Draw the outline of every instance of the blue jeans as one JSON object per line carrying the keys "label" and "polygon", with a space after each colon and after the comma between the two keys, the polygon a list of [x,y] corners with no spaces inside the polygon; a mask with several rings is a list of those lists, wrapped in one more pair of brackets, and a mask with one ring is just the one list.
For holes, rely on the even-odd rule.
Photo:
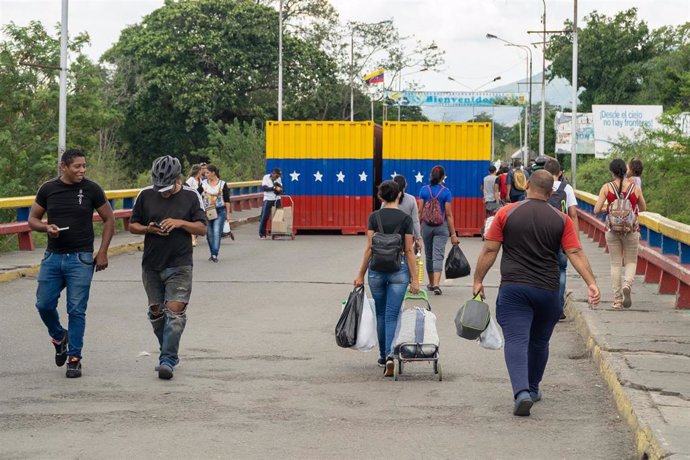
{"label": "blue jeans", "polygon": [[549,356],[549,343],[553,330],[559,319],[562,311],[558,301],[558,291],[552,291],[524,285],[514,284],[500,286],[496,306],[496,318],[503,331],[505,342],[504,354],[514,396],[524,390],[536,392],[542,379]]}
{"label": "blue jeans", "polygon": [[216,208],[218,216],[216,220],[209,221],[207,228],[207,236],[206,236],[210,251],[210,256],[218,256],[221,243],[222,232],[226,217],[226,211],[225,207],[218,207]]}
{"label": "blue jeans", "polygon": [[568,259],[566,255],[562,249],[560,249],[558,255],[558,261],[560,274],[559,283],[559,296],[561,308],[563,310],[565,303],[566,274],[568,263]]}
{"label": "blue jeans", "polygon": [[166,364],[173,368],[179,361],[178,355],[180,339],[186,325],[186,308],[179,313],[171,312],[166,306],[167,302],[172,301],[187,304],[191,296],[192,284],[192,266],[180,266],[165,269],[161,271],[147,270],[142,271],[142,278],[145,290],[147,294],[149,306],[148,317],[159,343],[160,354],[159,359],[160,364]]}
{"label": "blue jeans", "polygon": [[410,281],[408,265],[404,260],[399,271],[390,273],[376,271],[369,269],[368,274],[368,280],[370,289],[375,302],[377,322],[377,331],[381,359],[391,355],[391,349],[398,319],[406,291]]}
{"label": "blue jeans", "polygon": [[78,252],[61,254],[45,251],[38,277],[38,287],[36,293],[36,307],[40,316],[48,330],[50,337],[60,342],[67,332],[61,325],[57,308],[58,303],[62,290],[66,288],[68,321],[68,356],[81,357],[85,327],[85,318],[92,278],[95,266],[92,252]]}
{"label": "blue jeans", "polygon": [[271,210],[274,206],[278,209],[282,208],[282,204],[280,199],[274,201],[272,200],[264,200],[262,205],[261,220],[260,219],[259,235],[263,237],[267,235],[267,224],[268,220],[271,216]]}

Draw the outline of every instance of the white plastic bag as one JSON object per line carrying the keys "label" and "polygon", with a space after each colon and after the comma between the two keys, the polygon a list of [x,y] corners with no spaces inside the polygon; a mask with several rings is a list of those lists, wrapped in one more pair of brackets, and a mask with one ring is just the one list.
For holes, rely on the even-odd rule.
{"label": "white plastic bag", "polygon": [[489,324],[487,328],[481,334],[479,340],[480,346],[487,349],[496,350],[500,350],[503,345],[503,339],[500,331],[493,317],[491,315]]}
{"label": "white plastic bag", "polygon": [[368,297],[365,290],[362,312],[356,338],[356,344],[349,349],[358,350],[364,352],[368,352],[377,347],[378,342],[376,316],[374,300],[369,298]]}
{"label": "white plastic bag", "polygon": [[229,235],[231,231],[230,224],[227,220],[224,223],[222,231],[222,235]]}

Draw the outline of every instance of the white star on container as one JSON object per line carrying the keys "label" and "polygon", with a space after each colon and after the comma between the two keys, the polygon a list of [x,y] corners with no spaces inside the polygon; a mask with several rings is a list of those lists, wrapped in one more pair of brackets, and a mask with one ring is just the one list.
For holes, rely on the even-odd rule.
{"label": "white star on container", "polygon": [[422,183],[423,181],[423,176],[420,171],[415,176],[416,183]]}
{"label": "white star on container", "polygon": [[289,174],[291,178],[291,181],[299,181],[299,179],[300,173],[293,171],[293,172]]}
{"label": "white star on container", "polygon": [[343,173],[341,169],[337,175],[336,173],[337,181],[338,182],[344,182],[345,175]]}
{"label": "white star on container", "polygon": [[398,176],[398,174],[395,170],[391,175],[390,177],[393,179],[397,176]]}
{"label": "white star on container", "polygon": [[318,171],[314,174],[312,175],[315,177],[315,181],[322,182],[322,179],[323,175],[317,170]]}
{"label": "white star on container", "polygon": [[363,172],[360,175],[359,173],[360,182],[366,182],[368,177],[365,171],[361,171]]}

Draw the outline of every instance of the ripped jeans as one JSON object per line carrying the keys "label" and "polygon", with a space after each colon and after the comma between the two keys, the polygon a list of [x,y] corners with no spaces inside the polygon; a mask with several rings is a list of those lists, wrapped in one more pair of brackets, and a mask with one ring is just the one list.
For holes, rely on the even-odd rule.
{"label": "ripped jeans", "polygon": [[[178,353],[180,340],[186,324],[186,307],[191,296],[192,280],[192,266],[170,267],[161,271],[144,269],[142,275],[144,287],[147,294],[149,307],[148,316],[159,343],[160,356],[159,363],[174,367],[179,361]],[[167,307],[167,302],[177,302],[185,304],[185,308],[180,312],[170,311]]]}

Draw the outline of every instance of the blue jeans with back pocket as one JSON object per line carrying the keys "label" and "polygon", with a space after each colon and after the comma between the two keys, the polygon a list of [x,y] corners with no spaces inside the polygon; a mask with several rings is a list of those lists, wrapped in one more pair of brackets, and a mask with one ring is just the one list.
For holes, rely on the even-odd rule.
{"label": "blue jeans with back pocket", "polygon": [[368,274],[368,280],[370,289],[375,302],[377,325],[377,330],[380,353],[380,358],[385,358],[391,354],[392,343],[404,297],[410,281],[409,268],[404,258],[400,270],[396,272],[381,272],[369,269]]}
{"label": "blue jeans with back pocket", "polygon": [[57,253],[46,251],[40,267],[36,297],[36,307],[51,337],[59,342],[64,338],[66,331],[61,325],[57,308],[61,292],[66,289],[69,343],[68,348],[68,356],[81,357],[85,327],[85,318],[92,278],[95,266],[92,252]]}

